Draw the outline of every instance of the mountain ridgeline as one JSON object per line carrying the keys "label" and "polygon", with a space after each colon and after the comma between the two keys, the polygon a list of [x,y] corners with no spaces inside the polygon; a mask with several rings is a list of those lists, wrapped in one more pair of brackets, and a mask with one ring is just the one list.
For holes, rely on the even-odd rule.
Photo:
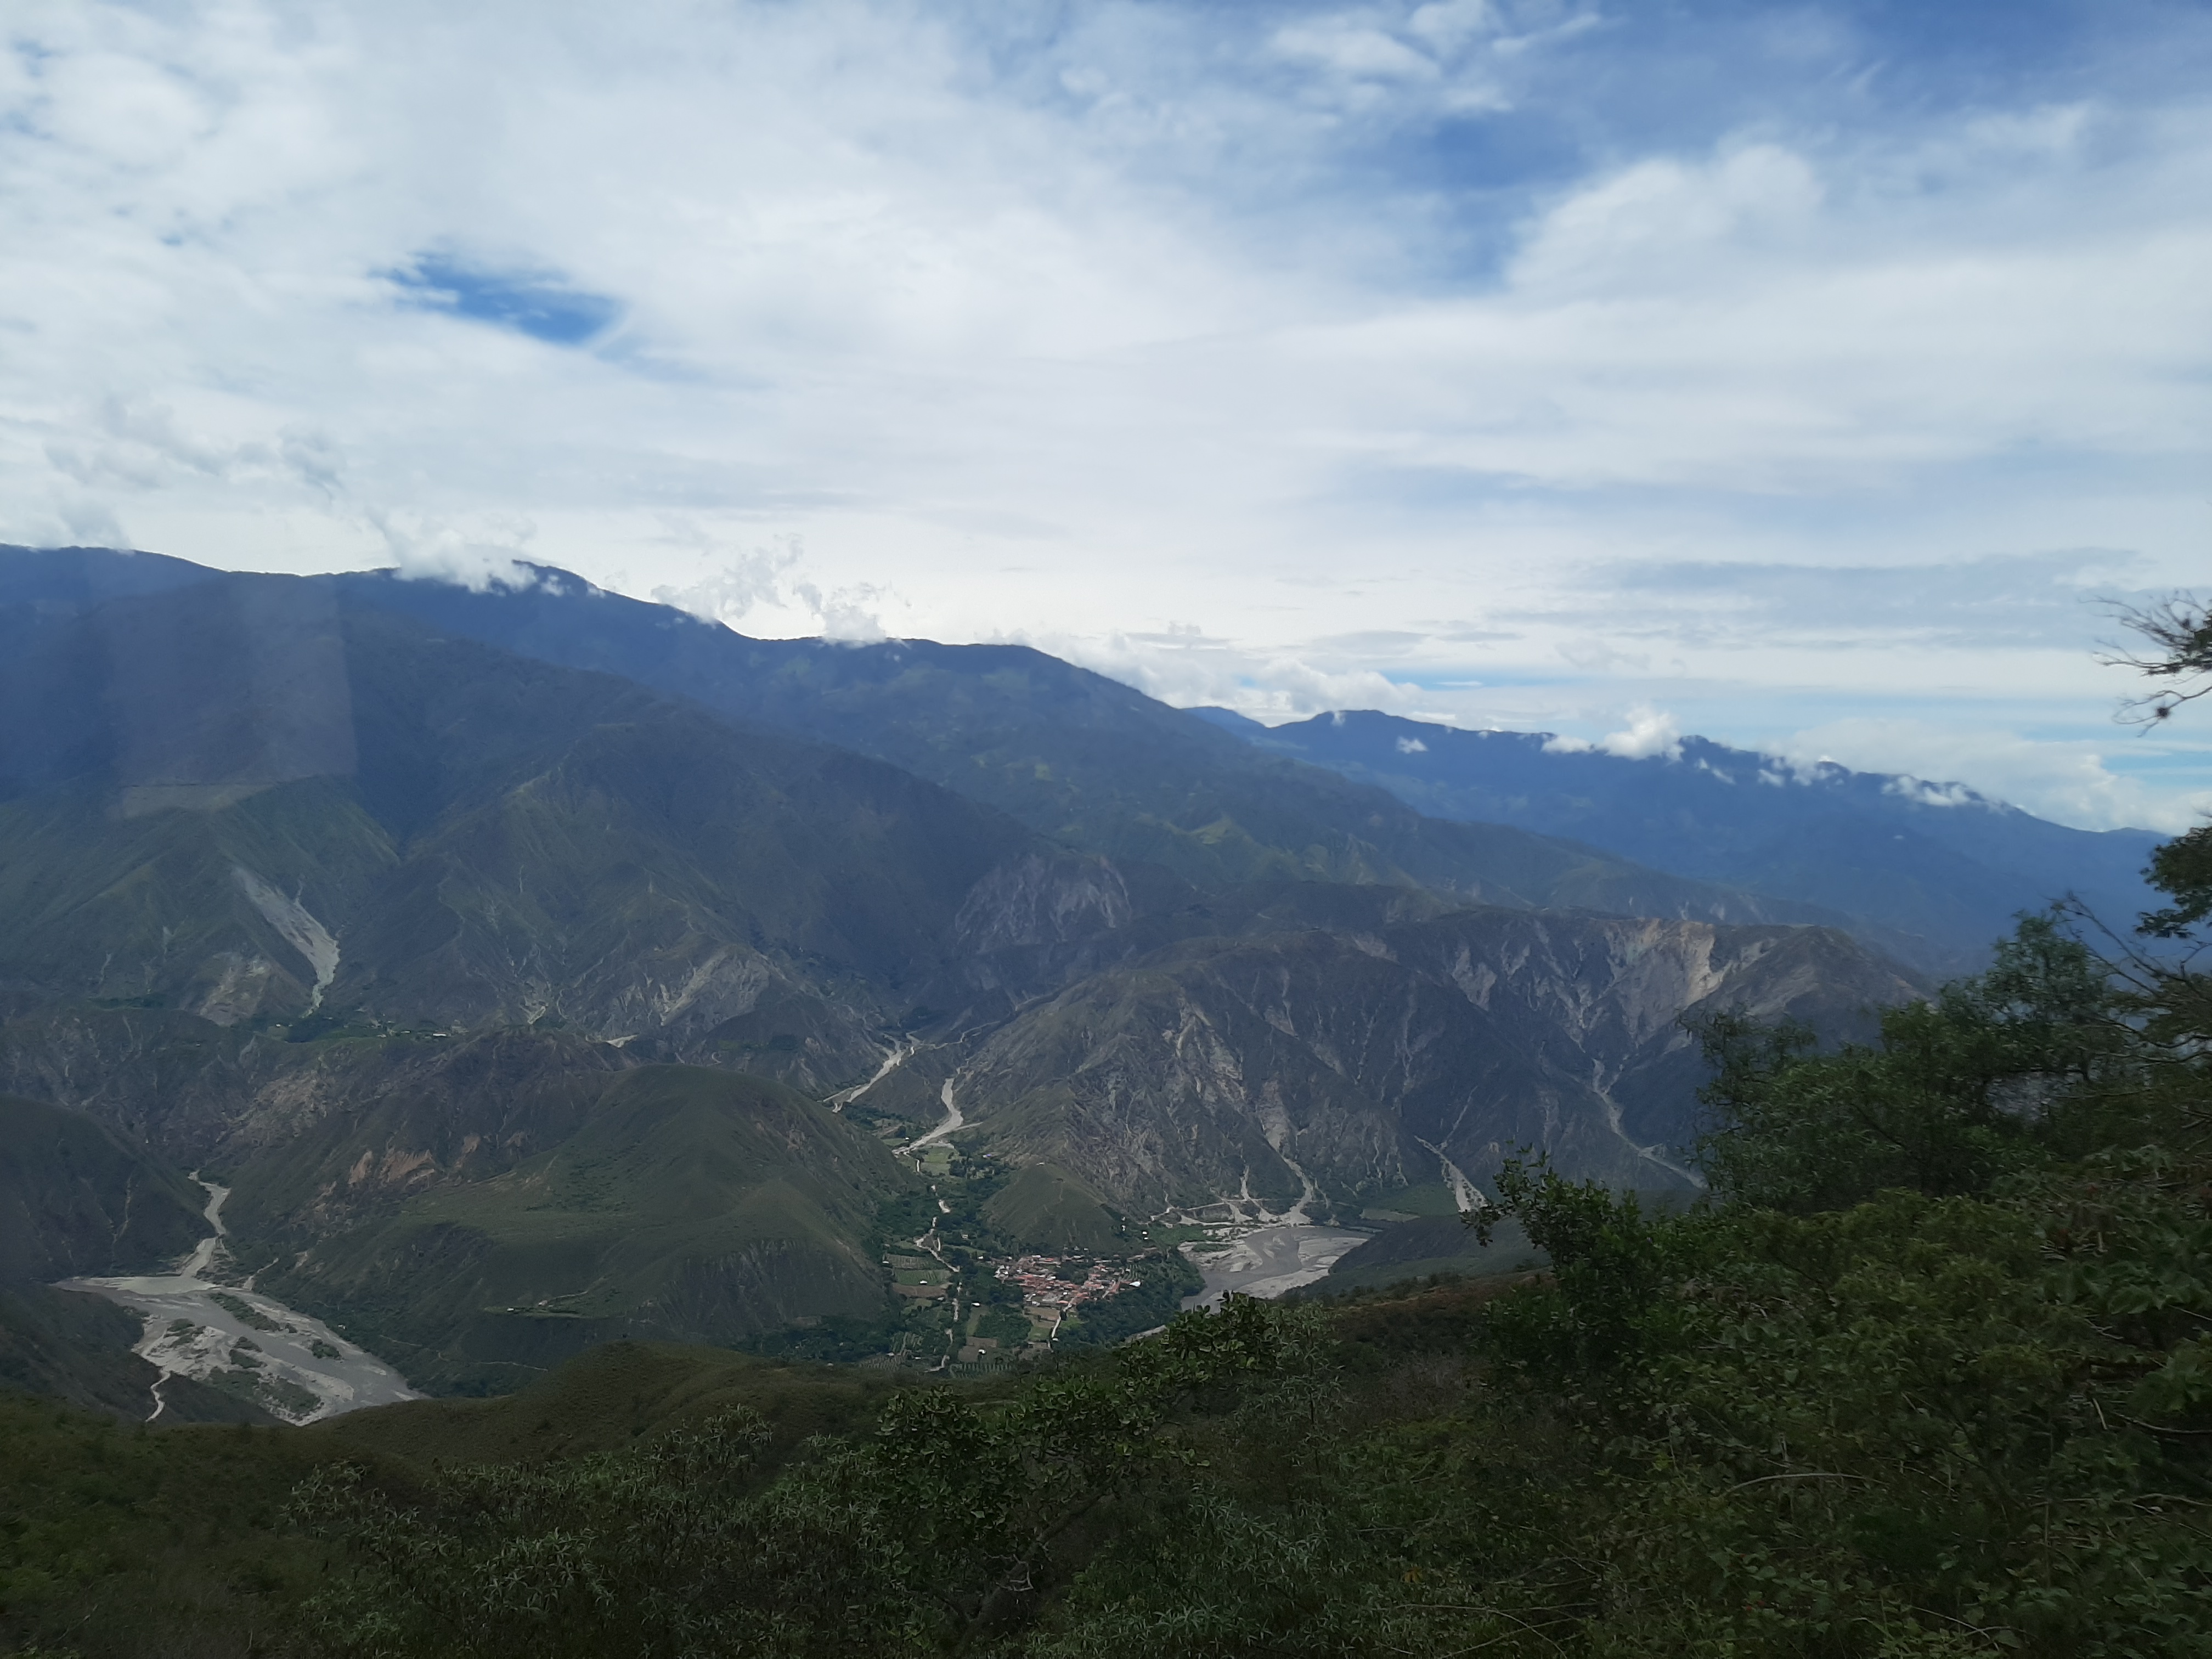
{"label": "mountain ridgeline", "polygon": [[[149,554],[7,549],[0,562],[0,1090],[75,1127],[72,1198],[0,1234],[16,1290],[74,1271],[85,1216],[130,1213],[105,1269],[139,1272],[191,1244],[194,1168],[228,1185],[227,1262],[260,1289],[343,1328],[427,1388],[503,1390],[617,1337],[747,1342],[889,1320],[933,1269],[905,1243],[952,1212],[926,1160],[892,1147],[943,1121],[975,1180],[973,1223],[1007,1247],[1141,1251],[1152,1226],[1226,1203],[1328,1219],[1452,1209],[1518,1147],[1620,1188],[1686,1188],[1702,1064],[1685,1021],[1730,1012],[1859,1036],[2002,908],[2109,882],[2120,845],[1982,806],[1934,807],[1837,785],[1828,829],[1846,851],[1914,811],[1919,841],[1856,851],[1820,881],[1787,864],[1791,789],[1715,782],[1687,819],[1643,770],[1616,793],[1659,805],[1577,815],[1587,781],[1543,769],[1592,758],[1421,739],[1456,769],[1417,788],[1405,769],[1330,744],[1376,719],[1242,732],[1023,648],[757,641],[552,573],[481,591],[377,574],[314,579],[224,574]],[[1981,866],[1946,829],[1967,810],[2010,826]],[[1489,753],[1514,759],[1489,813],[1474,773]],[[1888,882],[1910,855],[1948,908]]]}
{"label": "mountain ridgeline", "polygon": [[1853,771],[1829,761],[1806,767],[1690,736],[1664,754],[1629,758],[1536,732],[1462,730],[1370,712],[1340,712],[1269,728],[1225,709],[1193,711],[1267,753],[1297,757],[1383,788],[1417,810],[1444,818],[1501,823],[1581,841],[1624,859],[1845,914],[1863,935],[1928,972],[1977,969],[2016,915],[2073,896],[2115,931],[2124,932],[2157,900],[2142,875],[2160,836],[2136,829],[2090,832],[2051,823],[1957,785]]}

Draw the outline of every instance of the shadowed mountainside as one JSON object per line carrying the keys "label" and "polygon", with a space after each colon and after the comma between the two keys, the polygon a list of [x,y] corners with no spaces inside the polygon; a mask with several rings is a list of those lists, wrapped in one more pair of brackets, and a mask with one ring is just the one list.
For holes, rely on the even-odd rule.
{"label": "shadowed mountainside", "polygon": [[[59,663],[98,663],[102,638],[156,631],[149,605],[173,629],[161,672],[83,682],[80,726],[102,730],[102,764],[0,807],[0,983],[15,1010],[70,1000],[173,1007],[220,1024],[331,1007],[387,1024],[434,1028],[568,1022],[604,1036],[763,1054],[766,1068],[823,1087],[870,1070],[876,1048],[866,1033],[904,983],[938,969],[953,917],[980,877],[1034,839],[1013,823],[888,767],[842,751],[741,730],[631,686],[441,637],[403,617],[322,611],[326,595],[285,580],[254,577],[125,600],[52,625],[41,649]],[[262,618],[290,607],[328,635],[317,659],[340,683],[345,739],[309,745],[334,770],[299,775],[289,736],[262,744],[252,719],[264,668],[229,635],[241,608]],[[139,729],[142,708],[161,711],[153,738]],[[298,629],[283,634],[282,656],[299,656]]]}
{"label": "shadowed mountainside", "polygon": [[1351,782],[1328,769],[1264,754],[1128,687],[1025,647],[751,639],[669,607],[624,599],[557,570],[534,568],[532,586],[481,591],[372,573],[326,579],[353,600],[414,615],[444,629],[549,661],[617,673],[738,719],[870,754],[1006,813],[1063,846],[1164,868],[1202,888],[1267,878],[1422,884],[1461,902],[1593,909],[1736,922],[1840,923],[1841,915],[1638,867],[1580,845],[1498,825],[1448,822],[1413,811],[1384,790]]}

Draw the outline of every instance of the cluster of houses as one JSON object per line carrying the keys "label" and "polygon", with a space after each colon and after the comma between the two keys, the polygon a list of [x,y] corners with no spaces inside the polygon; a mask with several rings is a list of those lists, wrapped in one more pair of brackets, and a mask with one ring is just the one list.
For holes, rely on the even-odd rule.
{"label": "cluster of houses", "polygon": [[995,1277],[1020,1286],[1025,1304],[1068,1310],[1086,1301],[1112,1296],[1124,1288],[1133,1288],[1142,1281],[1127,1278],[1104,1264],[1093,1263],[1081,1279],[1065,1279],[1058,1273],[1064,1258],[1033,1255],[1022,1256],[996,1267]]}

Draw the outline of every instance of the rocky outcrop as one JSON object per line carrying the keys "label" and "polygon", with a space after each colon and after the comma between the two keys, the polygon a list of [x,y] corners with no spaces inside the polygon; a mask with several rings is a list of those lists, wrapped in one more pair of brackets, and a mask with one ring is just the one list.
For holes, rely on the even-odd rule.
{"label": "rocky outcrop", "polygon": [[1911,997],[1917,988],[1841,935],[1826,931],[1481,909],[1371,929],[1190,940],[1088,979],[1014,1019],[987,1042],[954,1081],[969,1123],[994,1147],[1021,1161],[1051,1162],[1078,1174],[1116,1202],[1152,1210],[1244,1193],[1281,1207],[1311,1183],[1325,1197],[1346,1202],[1442,1179],[1452,1165],[1478,1179],[1519,1147],[1542,1147],[1567,1172],[1644,1188],[1685,1184],[1701,1067],[1685,1020],[1721,1007],[1804,1020],[1832,1033],[1868,1030],[1870,1009]]}
{"label": "rocky outcrop", "polygon": [[1127,878],[1112,861],[1097,856],[1048,858],[1036,852],[998,865],[970,890],[953,921],[953,941],[962,955],[976,956],[1004,950],[1068,943],[1125,927],[1136,915]]}

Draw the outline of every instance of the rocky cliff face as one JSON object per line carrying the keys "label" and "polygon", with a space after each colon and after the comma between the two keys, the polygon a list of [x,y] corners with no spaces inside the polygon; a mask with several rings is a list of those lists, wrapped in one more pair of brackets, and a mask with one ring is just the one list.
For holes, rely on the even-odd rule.
{"label": "rocky cliff face", "polygon": [[1478,1180],[1517,1147],[1543,1147],[1569,1173],[1646,1187],[1683,1184],[1699,1072],[1685,1018],[1722,1007],[1803,1018],[1832,1031],[1866,1022],[1863,1011],[1910,997],[1914,986],[1826,931],[1492,910],[1345,933],[1316,931],[1187,941],[1087,978],[997,1031],[953,1080],[957,1099],[981,1136],[1014,1158],[1059,1164],[1121,1203],[1148,1211],[1246,1194],[1279,1207],[1309,1189],[1344,1203],[1461,1174]]}

